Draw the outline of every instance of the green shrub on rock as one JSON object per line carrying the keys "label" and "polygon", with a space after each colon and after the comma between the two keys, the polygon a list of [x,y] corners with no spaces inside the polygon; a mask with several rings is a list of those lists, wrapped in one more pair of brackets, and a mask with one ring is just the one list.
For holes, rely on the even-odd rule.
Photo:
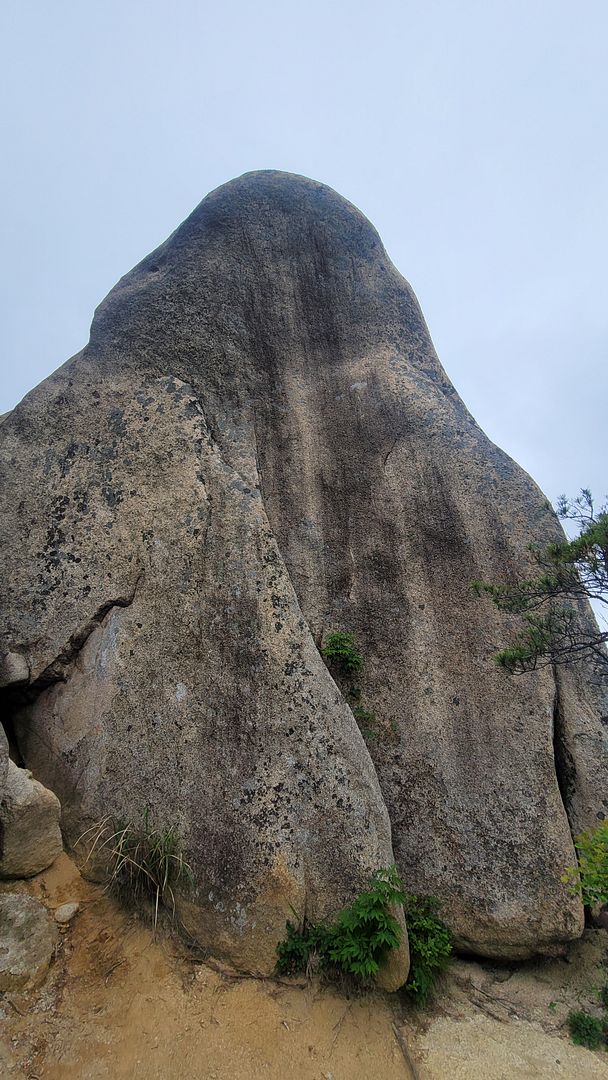
{"label": "green shrub on rock", "polygon": [[363,659],[357,648],[353,634],[341,631],[335,631],[328,634],[326,641],[321,650],[321,655],[336,671],[340,676],[345,677],[352,675],[361,671],[363,664]]}
{"label": "green shrub on rock", "polygon": [[596,1050],[603,1046],[605,1041],[605,1029],[603,1021],[583,1010],[570,1012],[567,1020],[572,1041],[576,1045],[580,1045],[592,1050]]}
{"label": "green shrub on rock", "polygon": [[311,973],[318,968],[334,980],[344,975],[352,976],[360,986],[370,986],[389,950],[399,947],[402,938],[401,927],[389,909],[394,905],[403,904],[409,939],[411,965],[405,992],[417,1005],[424,1005],[433,986],[438,973],[446,967],[451,954],[450,932],[437,915],[438,901],[405,893],[395,866],[375,873],[367,891],[359,895],[352,905],[342,911],[331,925],[304,923],[299,927],[288,921],[286,939],[277,946],[277,972],[281,974]]}
{"label": "green shrub on rock", "polygon": [[363,737],[368,742],[377,740],[379,732],[375,715],[362,705],[361,690],[354,677],[363,673],[363,657],[358,648],[353,634],[349,632],[335,631],[329,633],[321,650],[321,654],[339,683],[342,683],[342,691],[350,706],[355,719]]}

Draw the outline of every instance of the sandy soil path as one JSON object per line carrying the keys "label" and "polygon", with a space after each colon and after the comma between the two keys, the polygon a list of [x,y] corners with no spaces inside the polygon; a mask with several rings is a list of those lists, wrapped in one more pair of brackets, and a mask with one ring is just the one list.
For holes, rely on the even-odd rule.
{"label": "sandy soil path", "polygon": [[39,897],[52,909],[75,899],[82,907],[65,932],[47,980],[39,990],[0,998],[0,1075],[16,1080],[273,1080],[499,1080],[557,1077],[567,1080],[608,1080],[608,1056],[577,1049],[564,1037],[563,1020],[571,1001],[587,989],[590,994],[606,953],[606,938],[595,938],[566,969],[562,963],[510,973],[457,961],[446,981],[433,1012],[423,1017],[407,1011],[399,997],[378,994],[350,1000],[315,982],[293,986],[266,980],[235,977],[193,959],[172,936],[158,934],[121,910],[101,888],[84,881],[66,855],[31,882],[3,884],[3,891],[18,889]]}

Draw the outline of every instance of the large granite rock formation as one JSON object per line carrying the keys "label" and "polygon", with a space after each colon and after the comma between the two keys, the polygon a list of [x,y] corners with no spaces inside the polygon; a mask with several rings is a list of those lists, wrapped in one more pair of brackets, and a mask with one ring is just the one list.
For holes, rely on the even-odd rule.
{"label": "large granite rock formation", "polygon": [[[304,178],[265,171],[246,175],[211,193],[169,239],[116,286],[95,314],[88,346],[27,396],[0,426],[6,504],[0,520],[9,569],[3,638],[5,683],[18,685],[29,704],[14,720],[25,762],[62,800],[64,833],[71,842],[102,816],[178,826],[197,881],[195,894],[180,899],[180,917],[198,940],[245,966],[268,970],[291,908],[322,918],[351,898],[373,870],[396,860],[409,890],[437,896],[462,948],[511,958],[553,950],[582,931],[582,909],[560,880],[564,867],[575,861],[570,828],[594,822],[606,812],[607,748],[594,687],[565,671],[558,686],[549,671],[512,680],[495,669],[491,653],[505,639],[506,618],[472,594],[471,581],[526,572],[529,540],[547,541],[559,528],[540,491],[476,426],[441,368],[413,292],[389,261],[375,231],[357,210],[328,188]],[[367,657],[363,694],[380,730],[369,751],[318,650],[331,629],[354,630]]]}

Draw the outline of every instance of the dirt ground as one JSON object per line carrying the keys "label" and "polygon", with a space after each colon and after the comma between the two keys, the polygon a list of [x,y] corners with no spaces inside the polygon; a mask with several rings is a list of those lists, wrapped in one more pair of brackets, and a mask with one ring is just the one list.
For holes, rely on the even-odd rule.
{"label": "dirt ground", "polygon": [[158,933],[120,910],[102,888],[85,882],[65,855],[49,870],[29,882],[4,884],[3,891],[25,891],[42,899],[50,909],[76,899],[82,909],[65,931],[44,986],[29,993],[0,995],[0,1075],[16,1080],[129,1080],[141,1077],[162,1080],[353,1080],[524,1080],[528,1078],[608,1078],[608,1052],[594,1053],[572,1046],[564,1027],[569,1009],[597,1003],[597,990],[607,979],[608,933],[595,930],[571,951],[570,959],[509,969],[456,960],[442,984],[434,1008],[422,1016],[406,1007],[398,994],[348,999],[316,982],[296,984],[236,977],[194,959],[169,935]]}

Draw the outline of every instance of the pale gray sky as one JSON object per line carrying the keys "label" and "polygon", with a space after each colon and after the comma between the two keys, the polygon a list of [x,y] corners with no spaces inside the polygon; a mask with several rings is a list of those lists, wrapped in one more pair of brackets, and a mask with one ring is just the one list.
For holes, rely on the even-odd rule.
{"label": "pale gray sky", "polygon": [[0,71],[2,110],[2,383],[1,412],[85,344],[93,311],[115,281],[169,234],[210,189],[247,170],[272,167],[307,174],[336,188],[373,220],[391,256],[419,297],[442,362],[461,395],[484,429],[534,476],[551,499],[587,484],[600,497],[608,488],[604,465],[608,378],[608,314],[605,265],[608,251],[608,5],[605,0],[348,0],[238,0],[172,0],[3,0],[0,16]]}

